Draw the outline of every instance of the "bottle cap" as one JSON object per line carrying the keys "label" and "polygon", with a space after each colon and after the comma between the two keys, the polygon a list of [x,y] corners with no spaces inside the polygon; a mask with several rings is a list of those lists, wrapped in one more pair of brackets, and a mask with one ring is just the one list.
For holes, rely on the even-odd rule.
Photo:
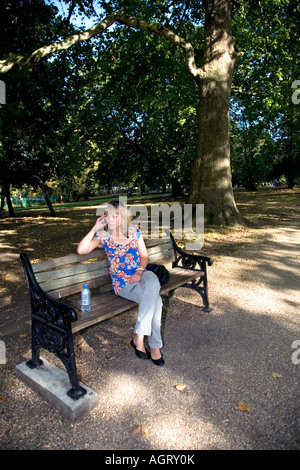
{"label": "bottle cap", "polygon": [[88,284],[84,284],[83,287],[84,288],[88,288]]}

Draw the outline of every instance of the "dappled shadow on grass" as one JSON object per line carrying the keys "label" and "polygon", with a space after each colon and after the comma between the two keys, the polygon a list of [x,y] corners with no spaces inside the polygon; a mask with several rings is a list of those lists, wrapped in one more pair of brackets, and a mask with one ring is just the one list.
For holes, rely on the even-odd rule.
{"label": "dappled shadow on grass", "polygon": [[13,252],[20,253],[25,250],[34,253],[34,258],[43,258],[54,257],[69,253],[76,250],[72,244],[76,243],[76,246],[95,221],[95,217],[94,210],[89,213],[79,214],[74,212],[70,213],[65,213],[58,217],[45,217],[41,216],[35,217],[26,217],[15,219],[6,219],[2,224],[1,236],[7,245],[1,244],[0,251],[0,255],[9,252]]}
{"label": "dappled shadow on grass", "polygon": [[270,228],[266,231],[256,231],[253,237],[249,236],[247,240],[237,242],[235,237],[230,243],[227,236],[226,241],[222,240],[220,244],[212,242],[207,249],[214,262],[212,266],[208,268],[208,279],[210,302],[214,287],[224,282],[224,291],[220,294],[222,299],[227,299],[230,294],[232,303],[238,294],[239,307],[243,308],[251,302],[252,309],[264,301],[264,296],[268,303],[264,308],[269,311],[278,312],[279,308],[284,315],[287,310],[300,308],[299,273],[299,258],[300,232],[296,226]]}
{"label": "dappled shadow on grass", "polygon": [[[23,249],[35,252],[38,259],[42,253],[46,257],[68,254],[95,222],[96,216],[96,207],[84,207],[80,206],[72,209],[57,209],[57,217],[52,217],[44,211],[28,211],[15,218],[1,218],[1,241],[3,245],[0,249],[0,254],[10,251],[19,253]],[[235,197],[243,216],[256,223],[255,227],[259,230],[267,225],[272,226],[277,223],[282,224],[288,223],[290,219],[300,214],[299,210],[300,189],[290,190],[271,189],[254,192],[235,190]],[[206,227],[206,236],[209,240],[209,235],[214,232],[224,237],[231,236],[234,232],[238,233],[243,227],[238,228],[235,230],[224,227]],[[169,202],[175,201],[169,198]],[[141,200],[143,204],[147,200]],[[154,200],[150,200],[151,205]]]}
{"label": "dappled shadow on grass", "polygon": [[269,188],[251,192],[242,190],[237,190],[234,192],[236,201],[239,209],[244,216],[251,221],[259,225],[272,225],[278,223],[287,221],[291,217],[296,214],[300,215],[300,209],[299,205],[300,195],[300,188],[289,189]]}

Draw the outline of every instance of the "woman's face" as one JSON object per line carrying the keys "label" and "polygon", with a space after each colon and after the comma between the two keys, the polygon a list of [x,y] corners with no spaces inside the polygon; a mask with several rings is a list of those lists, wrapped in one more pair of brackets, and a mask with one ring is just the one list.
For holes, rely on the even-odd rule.
{"label": "woman's face", "polygon": [[121,218],[120,214],[116,211],[109,211],[106,217],[108,228],[111,230],[113,230],[119,227],[121,223]]}

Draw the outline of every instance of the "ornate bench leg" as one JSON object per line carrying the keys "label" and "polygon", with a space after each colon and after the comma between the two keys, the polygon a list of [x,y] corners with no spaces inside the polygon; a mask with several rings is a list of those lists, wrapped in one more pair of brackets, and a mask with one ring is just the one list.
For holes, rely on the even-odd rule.
{"label": "ornate bench leg", "polygon": [[68,324],[64,325],[64,329],[62,329],[33,315],[32,318],[32,359],[26,362],[26,365],[32,369],[39,367],[42,363],[39,356],[41,348],[45,349],[54,354],[59,358],[65,367],[68,375],[71,386],[71,388],[66,394],[76,401],[87,393],[86,389],[80,386],[78,380],[75,355],[73,342],[73,338],[70,326]]}
{"label": "ornate bench leg", "polygon": [[200,284],[202,281],[203,285],[202,286],[198,288],[198,289],[203,301],[204,307],[202,307],[202,310],[208,312],[212,311],[213,310],[209,305],[208,292],[207,273],[207,269],[205,261],[203,264],[202,262],[202,268],[204,272],[204,274],[200,279]]}
{"label": "ornate bench leg", "polygon": [[73,337],[71,331],[68,332],[67,351],[67,355],[66,360],[61,358],[66,368],[72,388],[66,393],[74,400],[77,400],[86,394],[87,390],[79,385],[77,371],[75,354],[73,341]]}
{"label": "ornate bench leg", "polygon": [[43,362],[40,358],[40,347],[37,335],[36,329],[34,324],[34,320],[32,318],[32,356],[31,360],[27,361],[26,364],[29,368],[33,369],[37,368],[43,364]]}
{"label": "ornate bench leg", "polygon": [[206,312],[210,312],[214,309],[209,306],[209,302],[208,297],[207,288],[205,285],[205,281],[202,276],[197,280],[193,280],[192,283],[191,288],[195,289],[200,295],[202,299],[203,305],[204,306],[200,309]]}

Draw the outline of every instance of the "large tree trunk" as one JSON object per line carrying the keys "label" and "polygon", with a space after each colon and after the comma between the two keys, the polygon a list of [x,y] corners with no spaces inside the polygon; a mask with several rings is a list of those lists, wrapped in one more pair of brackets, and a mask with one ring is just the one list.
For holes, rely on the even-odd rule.
{"label": "large tree trunk", "polygon": [[237,208],[233,194],[230,163],[230,118],[229,114],[231,83],[237,56],[233,42],[230,29],[231,20],[229,0],[208,0],[203,2],[206,10],[205,21],[205,41],[203,73],[198,83],[199,93],[198,129],[195,160],[192,172],[192,178],[190,192],[190,201],[193,205],[204,204],[205,221],[210,224],[227,225],[240,223],[242,218]]}
{"label": "large tree trunk", "polygon": [[10,187],[10,183],[7,181],[5,181],[3,185],[3,191],[4,195],[5,195],[10,217],[14,217],[16,216],[11,200]]}
{"label": "large tree trunk", "polygon": [[33,176],[38,180],[40,188],[42,189],[46,203],[48,207],[50,214],[52,217],[56,217],[56,213],[55,212],[52,204],[48,194],[47,186],[43,180],[39,177],[36,175]]}

